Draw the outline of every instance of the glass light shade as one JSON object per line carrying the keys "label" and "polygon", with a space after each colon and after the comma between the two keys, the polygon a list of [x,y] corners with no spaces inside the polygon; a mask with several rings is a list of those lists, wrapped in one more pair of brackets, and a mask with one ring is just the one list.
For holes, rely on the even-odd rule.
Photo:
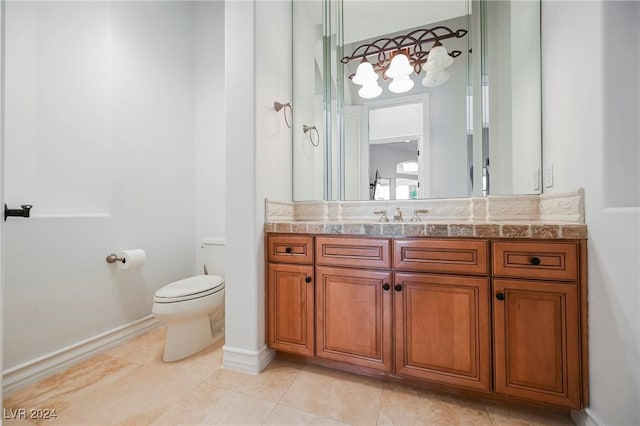
{"label": "glass light shade", "polygon": [[378,97],[382,93],[382,89],[374,79],[373,81],[369,81],[364,83],[358,92],[359,96],[365,99],[370,99]]}
{"label": "glass light shade", "polygon": [[406,76],[402,76],[394,78],[392,82],[388,85],[389,90],[394,93],[404,93],[412,89],[414,85],[414,83],[408,75],[404,75]]}
{"label": "glass light shade", "polygon": [[443,46],[437,46],[432,48],[428,55],[425,67],[426,71],[439,71],[444,69],[449,66],[453,63],[453,59],[447,52],[446,48]]}
{"label": "glass light shade", "polygon": [[378,75],[375,72],[372,65],[368,61],[364,61],[359,64],[355,75],[352,79],[353,83],[360,85],[363,85],[371,81],[375,81],[378,79]]}
{"label": "glass light shade", "polygon": [[448,53],[446,49],[443,45],[437,45],[439,46],[434,46],[430,51],[428,57],[428,59],[434,59],[441,56],[448,55]]}
{"label": "glass light shade", "polygon": [[386,76],[394,79],[399,77],[408,76],[412,73],[414,69],[409,63],[408,57],[403,54],[396,54],[393,58],[386,72]]}
{"label": "glass light shade", "polygon": [[422,84],[426,87],[436,87],[441,85],[445,83],[449,80],[450,74],[445,71],[439,71],[431,72],[427,71],[426,75],[422,81]]}

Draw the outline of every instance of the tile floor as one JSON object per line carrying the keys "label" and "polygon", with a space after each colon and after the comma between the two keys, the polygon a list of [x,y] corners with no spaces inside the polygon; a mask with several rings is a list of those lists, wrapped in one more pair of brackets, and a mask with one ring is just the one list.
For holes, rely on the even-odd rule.
{"label": "tile floor", "polygon": [[161,359],[165,328],[158,328],[146,334],[9,396],[4,400],[5,418],[9,409],[56,409],[57,419],[3,420],[5,425],[154,425],[409,425],[572,425],[571,419],[559,415],[439,394],[352,374],[276,360],[260,375],[251,376],[221,369],[222,345],[218,344],[182,361],[165,365]]}

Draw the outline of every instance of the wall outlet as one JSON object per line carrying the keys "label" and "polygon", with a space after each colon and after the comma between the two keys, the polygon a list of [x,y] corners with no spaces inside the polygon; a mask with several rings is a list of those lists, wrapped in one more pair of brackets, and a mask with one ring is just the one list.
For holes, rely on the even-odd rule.
{"label": "wall outlet", "polygon": [[553,186],[553,163],[551,163],[551,164],[544,168],[544,185],[547,189]]}
{"label": "wall outlet", "polygon": [[540,170],[541,169],[537,168],[533,170],[532,178],[532,182],[533,190],[538,192],[541,188],[540,187]]}

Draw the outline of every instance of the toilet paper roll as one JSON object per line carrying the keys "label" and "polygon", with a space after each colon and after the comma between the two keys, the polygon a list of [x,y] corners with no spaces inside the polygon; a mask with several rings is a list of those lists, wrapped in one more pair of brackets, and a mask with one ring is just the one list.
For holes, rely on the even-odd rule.
{"label": "toilet paper roll", "polygon": [[131,267],[138,266],[142,266],[146,261],[146,254],[144,250],[140,249],[134,249],[130,250],[125,250],[117,252],[117,256],[122,259],[118,264],[119,269],[127,269]]}

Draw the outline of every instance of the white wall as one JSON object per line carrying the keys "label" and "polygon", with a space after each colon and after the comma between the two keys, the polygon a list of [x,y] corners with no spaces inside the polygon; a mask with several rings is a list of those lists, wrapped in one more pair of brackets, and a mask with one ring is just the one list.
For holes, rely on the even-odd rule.
{"label": "white wall", "polygon": [[548,192],[559,192],[580,187],[585,187],[585,214],[589,232],[589,339],[591,404],[587,411],[597,423],[609,425],[640,425],[640,216],[638,180],[638,165],[640,161],[639,97],[638,80],[640,73],[640,2],[561,2],[544,0],[542,7],[543,118],[544,166],[554,165],[554,186]]}
{"label": "white wall", "polygon": [[[196,63],[198,51],[220,53],[221,45],[205,45],[210,35],[204,21],[208,15],[214,18],[216,5],[197,5],[191,2],[8,2],[7,8],[6,107],[6,145],[5,168],[7,201],[13,205],[28,201],[34,203],[33,216],[30,220],[11,219],[3,228],[4,290],[4,369],[16,366],[150,314],[153,292],[167,283],[193,274],[196,252],[196,188],[211,188],[212,196],[219,197],[221,187],[197,183],[195,159],[213,155],[203,141],[220,135],[208,126],[221,121],[221,96],[202,94],[218,86],[207,80],[205,74],[220,75],[207,57]],[[118,271],[103,260],[111,251],[129,248],[144,248],[149,259],[141,270]],[[203,218],[212,204],[203,191],[198,197]],[[221,232],[222,228],[206,228],[203,219],[198,232]],[[41,189],[54,180],[56,197]],[[90,173],[84,162],[89,160],[100,173]],[[202,116],[217,111],[208,124]],[[195,115],[195,109],[203,106],[203,115]],[[29,73],[30,69],[57,71]],[[20,161],[30,173],[21,173]],[[94,194],[84,196],[89,185]],[[81,68],[90,74],[74,74]],[[70,67],[66,75],[61,65]]]}
{"label": "white wall", "polygon": [[[265,197],[287,200],[291,200],[291,136],[280,115],[273,110],[273,100],[291,99],[291,4],[287,1],[261,1],[257,2],[229,2],[225,6],[226,48],[225,68],[234,72],[226,72],[226,183],[227,187],[226,206],[227,269],[226,286],[226,337],[224,349],[224,368],[256,374],[270,361],[273,354],[265,345],[264,209]],[[243,167],[230,167],[233,163]]]}
{"label": "white wall", "polygon": [[224,61],[223,51],[225,38],[224,17],[224,1],[201,1],[195,3],[195,48],[194,52],[195,70],[194,100],[195,104],[195,203],[196,225],[195,238],[196,252],[195,271],[199,274],[203,273],[203,252],[199,248],[204,237],[225,235],[225,160]]}

